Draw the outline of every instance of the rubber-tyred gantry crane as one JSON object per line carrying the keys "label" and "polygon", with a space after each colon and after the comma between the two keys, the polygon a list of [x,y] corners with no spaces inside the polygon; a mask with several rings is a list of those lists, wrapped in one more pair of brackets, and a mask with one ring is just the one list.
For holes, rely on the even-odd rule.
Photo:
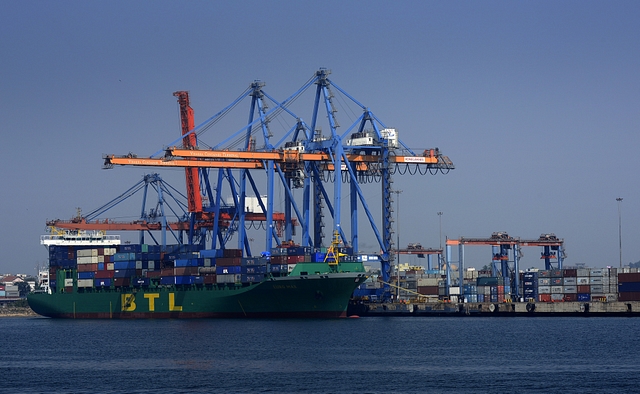
{"label": "rubber-tyred gantry crane", "polygon": [[[249,192],[257,197],[267,195],[266,203],[259,197],[258,202],[266,217],[265,251],[276,245],[293,242],[293,226],[297,220],[301,228],[301,246],[324,247],[324,218],[327,210],[333,221],[329,234],[339,234],[343,244],[358,253],[358,220],[362,209],[380,246],[383,280],[389,281],[392,252],[392,186],[394,173],[427,174],[445,173],[454,168],[453,163],[436,148],[413,151],[399,139],[397,131],[384,125],[371,111],[348,94],[329,79],[330,70],[321,69],[293,95],[280,102],[264,91],[264,83],[256,81],[237,99],[221,111],[196,127],[191,127],[192,115],[185,92],[176,92],[180,102],[183,135],[163,150],[149,157],[104,155],[104,166],[109,169],[117,165],[130,166],[186,168],[188,189],[200,180],[205,203],[199,215],[195,196],[190,200],[190,243],[198,243],[209,249],[226,248],[228,240],[222,236],[219,220],[213,220],[211,228],[196,225],[206,218],[223,218],[222,213],[227,212],[222,203],[224,195],[231,195],[234,208],[229,228],[238,234],[237,247],[251,256],[245,223],[246,219],[245,201]],[[222,141],[214,144],[203,144],[202,134],[212,128],[245,98],[251,99],[248,123]],[[382,190],[382,226],[377,225],[362,188],[366,183],[380,183]],[[293,112],[294,102],[315,84],[315,92],[310,124]],[[281,186],[284,209],[284,240],[275,232],[274,215],[275,188],[277,183]],[[336,115],[338,107],[361,113],[342,133],[337,132],[340,126]],[[343,199],[347,201],[349,225],[343,226],[342,213]],[[263,178],[267,193],[260,192],[255,174],[256,169]],[[276,138],[273,124],[279,124],[284,131]],[[343,183],[349,185],[348,200],[343,195]],[[197,228],[212,233],[212,238],[197,232]],[[302,197],[294,194],[294,189],[302,189]],[[329,131],[326,136],[321,132],[324,125]],[[205,245],[206,239],[211,239],[211,245]]]}

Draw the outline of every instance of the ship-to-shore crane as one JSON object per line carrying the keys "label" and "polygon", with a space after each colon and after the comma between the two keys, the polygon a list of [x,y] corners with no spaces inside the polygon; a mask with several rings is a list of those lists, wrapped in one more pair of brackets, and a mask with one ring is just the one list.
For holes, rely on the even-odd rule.
{"label": "ship-to-shore crane", "polygon": [[[329,234],[339,233],[343,245],[357,254],[359,250],[358,221],[362,210],[381,249],[382,277],[385,282],[389,281],[394,252],[392,237],[393,174],[429,174],[446,173],[454,168],[453,163],[436,148],[414,151],[401,141],[396,130],[385,125],[372,112],[329,79],[330,70],[321,68],[295,93],[283,101],[277,101],[264,90],[264,83],[256,81],[231,104],[195,128],[187,91],[174,92],[178,99],[181,117],[181,137],[154,155],[142,157],[133,154],[104,156],[104,167],[129,166],[185,168],[188,208],[187,216],[180,224],[166,225],[160,228],[185,231],[188,235],[186,243],[199,245],[203,249],[218,250],[231,247],[229,234],[238,233],[236,249],[241,249],[245,255],[252,255],[246,230],[246,223],[257,218],[246,212],[245,203],[250,193],[256,196],[265,222],[266,230],[264,251],[269,251],[275,245],[292,244],[296,222],[301,228],[301,246],[324,247],[325,229],[324,217],[327,211],[333,222]],[[251,98],[248,123],[219,143],[206,145],[201,137],[245,98]],[[377,224],[361,186],[367,183],[380,183],[382,192],[382,225]],[[293,103],[312,86],[316,86],[310,124],[293,112]],[[361,113],[341,134],[336,114],[338,106],[355,106]],[[279,222],[274,208],[276,184],[283,193],[284,217]],[[97,223],[80,220],[75,226],[98,227],[102,229],[122,228],[111,222]],[[261,193],[254,175],[256,170],[265,178],[266,192]],[[276,122],[287,125],[283,135],[274,138],[273,129]],[[343,225],[342,199],[348,200],[348,226]],[[135,229],[150,229],[148,222],[128,225]],[[223,195],[232,195],[231,206],[224,204]],[[294,195],[294,189],[302,189],[302,197]],[[284,227],[284,235],[277,231],[278,223]],[[328,136],[322,133],[323,124],[329,131]],[[343,184],[348,184],[348,193],[343,193]],[[267,195],[266,203],[259,197]]]}

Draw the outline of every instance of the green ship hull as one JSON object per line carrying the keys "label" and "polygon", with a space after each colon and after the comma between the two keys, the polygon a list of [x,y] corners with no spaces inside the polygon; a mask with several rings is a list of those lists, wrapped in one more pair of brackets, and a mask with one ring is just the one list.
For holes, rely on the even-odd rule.
{"label": "green ship hull", "polygon": [[[106,319],[149,318],[233,318],[237,317],[260,318],[331,318],[346,317],[348,304],[354,289],[367,279],[361,264],[349,263],[339,269],[303,272],[294,272],[288,276],[278,277],[267,277],[261,282],[253,284],[218,284],[198,286],[154,286],[135,288],[79,289],[75,286],[72,292],[35,293],[28,295],[28,302],[33,311],[43,316],[55,318],[102,318]],[[327,265],[315,263],[316,268]]]}

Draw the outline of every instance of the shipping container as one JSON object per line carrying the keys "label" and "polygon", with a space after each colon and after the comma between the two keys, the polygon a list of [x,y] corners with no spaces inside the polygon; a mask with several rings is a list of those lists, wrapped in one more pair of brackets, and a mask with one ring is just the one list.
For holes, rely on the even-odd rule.
{"label": "shipping container", "polygon": [[590,285],[578,285],[577,288],[577,293],[591,293]]}
{"label": "shipping container", "polygon": [[94,279],[94,286],[97,287],[109,287],[111,284],[111,279],[105,278],[99,278]]}
{"label": "shipping container", "polygon": [[618,301],[640,301],[640,292],[620,292],[618,295]]}
{"label": "shipping container", "polygon": [[551,278],[546,278],[547,277],[543,278],[539,278],[538,281],[538,286],[550,286],[551,284]]}
{"label": "shipping container", "polygon": [[577,278],[575,277],[566,277],[566,275],[563,279],[563,283],[562,284],[566,286],[567,285],[573,285],[573,286],[577,285]]}
{"label": "shipping container", "polygon": [[640,273],[619,273],[617,277],[619,283],[632,282],[640,282]]}
{"label": "shipping container", "polygon": [[640,282],[623,282],[618,284],[618,292],[640,292]]}
{"label": "shipping container", "polygon": [[538,298],[540,302],[551,302],[551,294],[539,294]]}
{"label": "shipping container", "polygon": [[582,302],[592,301],[591,300],[591,294],[587,293],[578,293],[577,296],[577,301]]}

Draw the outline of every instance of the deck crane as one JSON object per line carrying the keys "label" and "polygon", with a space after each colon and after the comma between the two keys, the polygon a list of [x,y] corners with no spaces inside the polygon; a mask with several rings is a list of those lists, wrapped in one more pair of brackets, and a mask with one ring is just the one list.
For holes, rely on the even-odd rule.
{"label": "deck crane", "polygon": [[[389,281],[393,256],[392,234],[393,175],[397,173],[424,174],[446,173],[455,167],[453,163],[436,148],[414,152],[399,139],[396,130],[385,125],[366,107],[352,97],[328,78],[330,71],[321,67],[296,93],[282,101],[277,101],[266,92],[262,81],[254,81],[240,97],[214,116],[183,134],[181,139],[167,145],[163,156],[140,157],[108,155],[104,156],[104,168],[111,168],[117,165],[197,169],[204,185],[209,204],[203,211],[203,217],[209,212],[215,218],[225,211],[221,206],[223,192],[232,194],[233,205],[239,208],[231,217],[238,234],[237,247],[251,256],[245,231],[244,200],[250,190],[257,196],[267,195],[266,203],[258,200],[266,218],[265,251],[276,245],[293,242],[292,223],[296,218],[301,228],[301,246],[324,247],[324,218],[327,211],[332,219],[331,234],[338,233],[343,243],[357,253],[359,249],[358,226],[360,209],[364,213],[380,246],[383,281]],[[219,143],[210,145],[202,144],[202,135],[246,97],[251,99],[248,123]],[[364,183],[381,183],[382,193],[382,229],[377,225],[362,189]],[[337,93],[350,104],[359,108],[362,113],[344,132],[340,133],[336,107]],[[282,186],[284,209],[284,239],[280,239],[274,230],[273,218],[275,194],[275,184],[279,181]],[[292,111],[292,103],[314,85],[315,91],[310,124]],[[349,225],[344,227],[342,220],[343,183],[349,183]],[[219,231],[218,222],[214,219],[210,249],[229,247]],[[281,115],[294,124],[280,136],[275,138],[272,125]],[[266,193],[260,193],[254,174],[257,169],[266,179]],[[321,121],[328,123],[329,135],[323,135]],[[302,197],[295,198],[295,189],[302,189]],[[196,146],[190,135],[198,135]],[[329,184],[334,184],[332,197]],[[323,109],[327,116],[320,116]]]}

